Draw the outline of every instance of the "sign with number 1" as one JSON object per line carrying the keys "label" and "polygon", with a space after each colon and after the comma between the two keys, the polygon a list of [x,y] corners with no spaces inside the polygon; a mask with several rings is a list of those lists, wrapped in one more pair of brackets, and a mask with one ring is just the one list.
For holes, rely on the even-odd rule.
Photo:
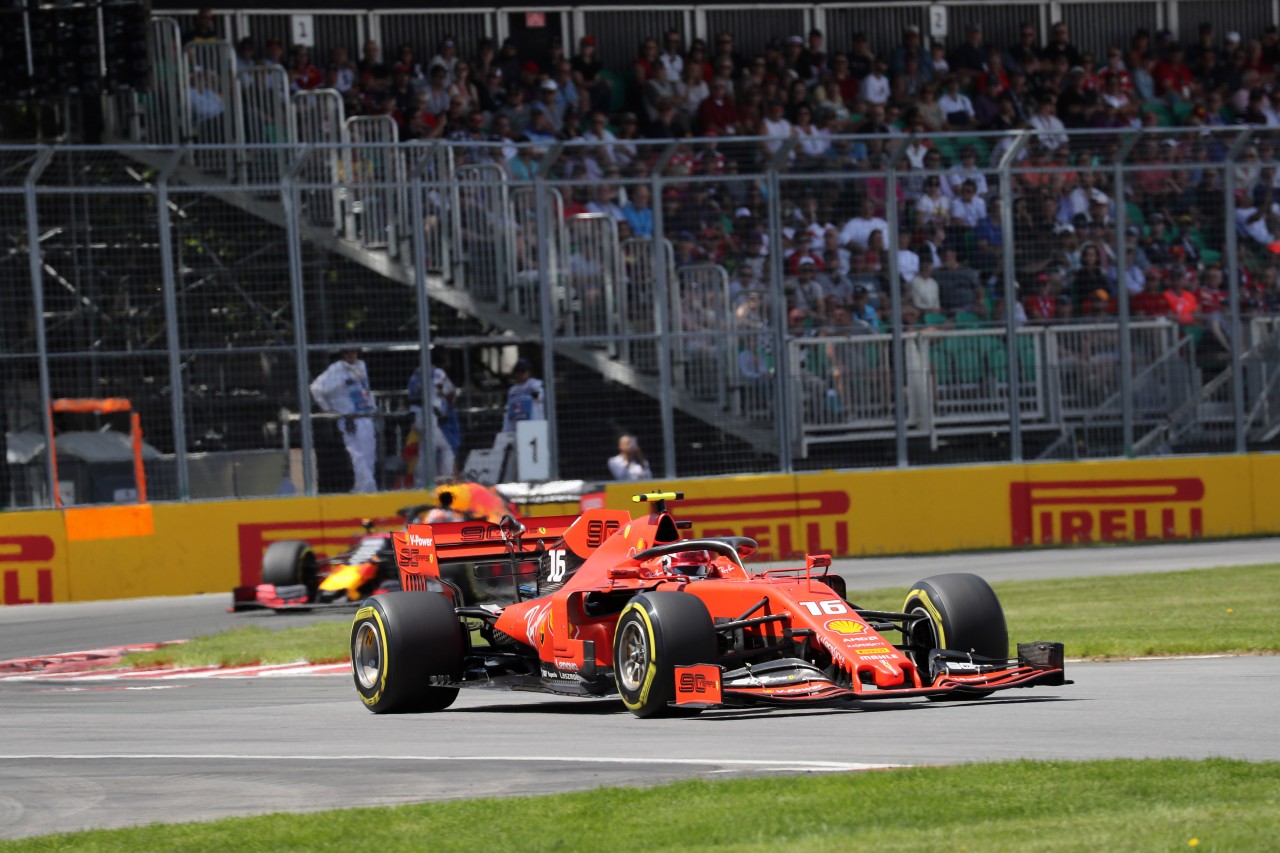
{"label": "sign with number 1", "polygon": [[549,437],[547,420],[528,420],[516,422],[517,472],[518,479],[523,482],[547,481],[550,477]]}
{"label": "sign with number 1", "polygon": [[296,14],[291,16],[291,24],[292,44],[313,47],[315,43],[314,24],[314,16],[309,14]]}

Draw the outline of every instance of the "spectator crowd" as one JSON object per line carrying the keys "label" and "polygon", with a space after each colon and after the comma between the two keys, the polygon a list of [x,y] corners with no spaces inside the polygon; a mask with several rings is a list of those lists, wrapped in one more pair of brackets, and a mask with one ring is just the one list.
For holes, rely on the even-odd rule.
{"label": "spectator crowd", "polygon": [[[1019,324],[1112,318],[1123,290],[1136,318],[1168,318],[1209,348],[1227,350],[1225,245],[1229,228],[1238,233],[1242,308],[1246,313],[1280,309],[1280,210],[1275,141],[1280,135],[1280,31],[1241,34],[1202,23],[1195,43],[1182,45],[1167,31],[1136,30],[1124,44],[1077,45],[1065,21],[1054,23],[1045,42],[1034,24],[1022,24],[1013,44],[993,44],[975,19],[951,42],[930,41],[912,24],[894,44],[875,44],[859,32],[847,44],[829,45],[820,30],[775,40],[759,53],[742,53],[730,31],[690,41],[677,29],[641,41],[627,71],[607,71],[595,37],[585,36],[570,50],[555,40],[545,55],[527,56],[512,39],[464,44],[447,35],[427,50],[404,43],[385,54],[376,40],[362,45],[357,59],[338,46],[321,62],[305,48],[245,39],[236,48],[241,69],[272,63],[285,68],[294,91],[328,88],[341,93],[347,115],[386,115],[395,120],[401,140],[438,139],[494,143],[472,155],[525,179],[550,145],[563,141],[554,176],[573,180],[564,214],[604,213],[616,220],[620,237],[652,238],[657,206],[678,267],[715,264],[728,271],[732,317],[768,323],[766,292],[778,263],[785,288],[787,328],[796,334],[875,332],[891,322],[888,276],[895,268],[903,287],[901,320],[916,328],[980,326],[1004,318],[1004,248],[1013,251],[1018,299],[1011,311]],[[759,176],[767,166],[780,170],[781,246],[771,246],[767,190]],[[661,155],[668,188],[658,200],[634,180],[649,177]],[[995,166],[1013,151],[1012,193],[1003,195]],[[1232,152],[1234,124],[1254,126],[1252,138]],[[1225,221],[1228,184],[1234,187],[1235,221]],[[1030,131],[1028,144],[1010,149],[1019,130]],[[701,182],[696,177],[738,175],[742,180]],[[1149,129],[1133,143],[1126,129]]]}

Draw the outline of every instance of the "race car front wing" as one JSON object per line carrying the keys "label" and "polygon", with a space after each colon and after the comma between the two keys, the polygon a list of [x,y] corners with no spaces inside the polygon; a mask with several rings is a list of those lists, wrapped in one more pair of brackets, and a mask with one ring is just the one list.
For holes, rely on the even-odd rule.
{"label": "race car front wing", "polygon": [[945,696],[949,694],[979,696],[1008,688],[1071,684],[1065,677],[1063,646],[1060,642],[1018,643],[1018,658],[1005,660],[994,659],[944,650],[933,650],[929,656],[929,668],[932,678],[928,685],[872,689],[865,685],[841,685],[821,668],[801,659],[788,658],[726,671],[720,665],[708,664],[675,667],[676,705],[693,708],[753,705],[814,704],[831,702]]}

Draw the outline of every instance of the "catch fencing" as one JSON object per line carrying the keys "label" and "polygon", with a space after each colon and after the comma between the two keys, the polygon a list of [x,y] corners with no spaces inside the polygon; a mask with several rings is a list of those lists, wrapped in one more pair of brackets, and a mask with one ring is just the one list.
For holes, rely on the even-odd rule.
{"label": "catch fencing", "polygon": [[[362,349],[376,401],[379,488],[406,488],[422,477],[479,474],[483,450],[502,472],[520,474],[501,434],[514,362],[525,357],[545,384],[547,478],[602,479],[620,433],[637,434],[657,477],[1271,449],[1280,433],[1280,349],[1274,323],[1280,299],[1280,206],[1274,206],[1277,131],[1259,126],[1119,129],[1066,133],[1067,145],[1033,132],[832,137],[821,156],[806,154],[795,139],[622,140],[606,150],[580,143],[399,141],[388,117],[346,117],[334,92],[290,93],[280,68],[234,69],[217,42],[196,53],[161,49],[185,75],[208,74],[226,102],[232,144],[200,144],[186,88],[154,86],[136,120],[115,122],[119,143],[96,147],[10,147],[1,152],[0,219],[16,238],[0,303],[10,506],[50,506],[52,469],[42,440],[51,431],[98,432],[110,420],[54,417],[46,402],[59,397],[129,396],[142,415],[156,500],[346,491],[352,474],[335,424],[314,417],[307,385],[343,346]],[[456,469],[436,471],[436,430],[419,435],[407,390],[410,374],[437,365],[461,392],[449,404]],[[222,458],[257,475],[206,477]],[[175,39],[174,28],[156,22],[153,40]]]}

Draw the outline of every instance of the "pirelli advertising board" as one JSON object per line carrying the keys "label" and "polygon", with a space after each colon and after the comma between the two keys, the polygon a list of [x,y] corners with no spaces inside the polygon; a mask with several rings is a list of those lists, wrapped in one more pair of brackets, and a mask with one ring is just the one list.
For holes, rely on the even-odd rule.
{"label": "pirelli advertising board", "polygon": [[[692,521],[691,536],[745,535],[760,542],[759,560],[787,559],[808,552],[847,556],[923,553],[992,548],[1173,540],[1280,532],[1280,456],[1246,455],[1120,461],[1002,465],[759,476],[634,484],[608,484],[604,505],[636,512],[631,494],[657,486],[685,492],[686,500],[675,507],[681,518]],[[321,556],[348,546],[362,518],[373,518],[381,530],[398,523],[394,511],[415,499],[407,493],[384,494],[0,513],[0,600],[4,605],[198,593],[223,593],[258,582],[262,554],[270,543],[282,539],[307,539]]]}
{"label": "pirelli advertising board", "polygon": [[[1280,531],[1280,457],[1222,456],[1154,460],[1002,465],[731,478],[662,486],[685,491],[680,517],[693,521],[692,536],[746,535],[760,542],[760,559],[783,559],[807,552],[827,552],[837,556],[900,554],[1026,546],[1174,540]],[[633,486],[609,484],[606,505],[624,508]],[[1266,496],[1266,505],[1258,507],[1255,495]]]}

